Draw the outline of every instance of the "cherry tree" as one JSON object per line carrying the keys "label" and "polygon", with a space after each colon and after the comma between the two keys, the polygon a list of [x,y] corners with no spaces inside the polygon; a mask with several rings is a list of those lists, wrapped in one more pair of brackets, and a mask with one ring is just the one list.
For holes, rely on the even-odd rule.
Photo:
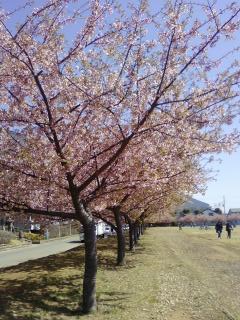
{"label": "cherry tree", "polygon": [[[95,195],[94,200],[91,204],[92,211],[98,217],[110,225],[116,231],[118,240],[118,251],[117,264],[124,264],[125,250],[125,243],[124,234],[122,228],[122,222],[125,220],[129,225],[129,232],[130,250],[132,250],[142,229],[145,220],[150,214],[153,215],[153,207],[158,217],[162,215],[170,206],[179,201],[179,196],[184,197],[189,194],[199,191],[200,184],[205,182],[203,174],[196,162],[192,162],[188,159],[180,159],[175,157],[173,148],[170,146],[171,153],[167,154],[167,152],[159,164],[159,159],[152,154],[148,154],[147,145],[142,155],[140,150],[132,154],[131,159],[131,164],[127,161],[123,167],[123,172],[121,176],[112,173],[109,179],[105,181],[105,186],[104,190]],[[139,159],[143,161],[140,166],[136,164]],[[151,164],[148,162],[151,157]],[[155,156],[157,156],[157,150]]]}
{"label": "cherry tree", "polygon": [[[238,132],[232,131],[224,132],[224,128],[238,115],[239,89],[239,64],[235,57],[238,51],[238,45],[234,40],[234,33],[239,30],[239,17],[240,9],[237,4],[232,3],[221,9],[209,4],[191,3],[183,1],[166,1],[157,14],[151,14],[147,1],[143,0],[137,4],[131,3],[126,12],[110,0],[92,0],[83,5],[77,0],[45,0],[40,8],[33,8],[35,1],[25,1],[22,6],[10,12],[2,8],[0,12],[0,107],[0,168],[0,208],[23,213],[38,214],[79,220],[83,226],[85,234],[85,270],[83,286],[83,312],[89,312],[96,308],[95,284],[97,267],[94,218],[87,200],[105,188],[107,177],[121,169],[126,155],[131,152],[136,144],[144,146],[144,142],[154,149],[156,145],[164,146],[170,139],[183,141],[190,154],[197,154],[205,149],[206,153],[232,149],[239,140]],[[215,57],[220,41],[229,41],[231,49]],[[15,12],[21,15],[22,21],[17,26],[13,26]],[[158,156],[164,156],[164,149]],[[180,150],[178,157],[183,157]]]}
{"label": "cherry tree", "polygon": [[232,214],[228,214],[227,217],[227,221],[229,221],[233,223],[234,224],[235,224],[239,223],[240,219],[240,215],[239,213],[236,213]]}

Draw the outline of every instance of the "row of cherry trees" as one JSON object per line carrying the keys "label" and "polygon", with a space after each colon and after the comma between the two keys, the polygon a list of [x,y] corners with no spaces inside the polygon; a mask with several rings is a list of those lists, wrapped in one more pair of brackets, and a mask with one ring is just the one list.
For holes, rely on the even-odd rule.
{"label": "row of cherry trees", "polygon": [[194,215],[196,214],[187,214],[183,217],[166,214],[160,217],[157,221],[162,224],[165,225],[171,225],[171,224],[175,225],[179,224],[188,225],[205,225],[214,224],[219,221],[223,222],[221,223],[225,223],[228,221],[234,224],[240,222],[240,214],[228,214],[230,215],[216,214],[212,215],[202,214]]}
{"label": "row of cherry trees", "polygon": [[[40,8],[35,8],[35,1],[27,1],[20,7],[8,12],[3,8],[0,12],[0,148],[0,208],[18,213],[34,214],[78,220],[83,226],[85,235],[85,270],[83,286],[83,312],[89,312],[96,308],[96,280],[97,264],[95,226],[94,219],[99,217],[114,227],[118,236],[118,264],[124,264],[125,242],[121,224],[123,220],[129,224],[130,249],[137,240],[137,228],[142,221],[161,212],[187,195],[202,190],[206,178],[205,165],[215,153],[232,150],[239,141],[239,132],[231,128],[225,129],[239,113],[239,63],[235,58],[240,50],[233,35],[239,30],[239,6],[233,3],[221,8],[212,4],[191,3],[183,0],[167,0],[152,14],[146,0],[130,3],[126,11],[112,0],[92,0],[83,4],[75,0],[45,0]],[[229,44],[229,52],[224,45],[224,52],[218,53],[223,41]],[[21,22],[14,27],[13,21],[21,14]]]}

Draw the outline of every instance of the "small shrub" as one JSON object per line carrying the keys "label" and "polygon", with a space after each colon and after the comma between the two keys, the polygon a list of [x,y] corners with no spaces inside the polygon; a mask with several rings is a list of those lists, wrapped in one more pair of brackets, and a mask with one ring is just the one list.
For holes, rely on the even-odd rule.
{"label": "small shrub", "polygon": [[33,241],[36,240],[43,240],[44,238],[44,236],[43,235],[31,233],[29,232],[30,233],[25,233],[24,236],[25,239]]}
{"label": "small shrub", "polygon": [[11,240],[16,239],[16,237],[12,232],[4,231],[0,231],[0,244],[9,244]]}

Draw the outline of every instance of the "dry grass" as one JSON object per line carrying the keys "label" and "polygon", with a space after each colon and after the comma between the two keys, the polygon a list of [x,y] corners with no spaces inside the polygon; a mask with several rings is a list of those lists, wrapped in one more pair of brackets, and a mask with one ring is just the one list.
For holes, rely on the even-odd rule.
{"label": "dry grass", "polygon": [[127,254],[127,267],[115,267],[115,253],[116,245],[114,239],[101,240],[98,244],[99,260],[99,269],[97,279],[97,288],[98,310],[96,314],[79,316],[78,311],[79,299],[82,288],[83,260],[83,249],[79,247],[65,253],[33,261],[1,270],[0,281],[0,320],[61,319],[130,320],[139,319],[148,320],[152,319],[163,320],[240,320],[240,281],[239,277],[240,267],[240,230],[234,230],[233,239],[217,239],[214,230],[202,230],[185,228],[181,231],[174,228],[153,228],[148,230],[136,252]]}

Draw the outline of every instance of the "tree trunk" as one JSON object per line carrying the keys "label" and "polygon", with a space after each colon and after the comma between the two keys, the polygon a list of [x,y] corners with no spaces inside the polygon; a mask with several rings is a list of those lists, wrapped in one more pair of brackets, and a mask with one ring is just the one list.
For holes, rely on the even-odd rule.
{"label": "tree trunk", "polygon": [[129,250],[132,251],[134,250],[134,231],[132,222],[127,223],[129,224]]}
{"label": "tree trunk", "polygon": [[129,229],[129,251],[133,251],[134,249],[134,231],[133,224],[131,220],[127,214],[124,215],[127,225],[128,223]]}
{"label": "tree trunk", "polygon": [[137,223],[137,238],[139,241],[140,237],[140,225],[141,224]]}
{"label": "tree trunk", "polygon": [[97,266],[96,243],[96,237],[95,224],[93,220],[87,224],[83,226],[84,230],[85,250],[85,268],[83,284],[83,313],[88,313],[96,310],[96,282]]}
{"label": "tree trunk", "polygon": [[144,224],[145,223],[141,222],[140,227],[140,232],[142,236],[144,233]]}
{"label": "tree trunk", "polygon": [[137,226],[135,222],[133,225],[133,229],[134,241],[135,246],[138,242],[137,230]]}
{"label": "tree trunk", "polygon": [[113,211],[117,228],[117,240],[118,244],[117,257],[117,265],[124,265],[125,263],[125,236],[123,231],[121,218],[120,213],[120,208],[118,207],[114,207]]}

